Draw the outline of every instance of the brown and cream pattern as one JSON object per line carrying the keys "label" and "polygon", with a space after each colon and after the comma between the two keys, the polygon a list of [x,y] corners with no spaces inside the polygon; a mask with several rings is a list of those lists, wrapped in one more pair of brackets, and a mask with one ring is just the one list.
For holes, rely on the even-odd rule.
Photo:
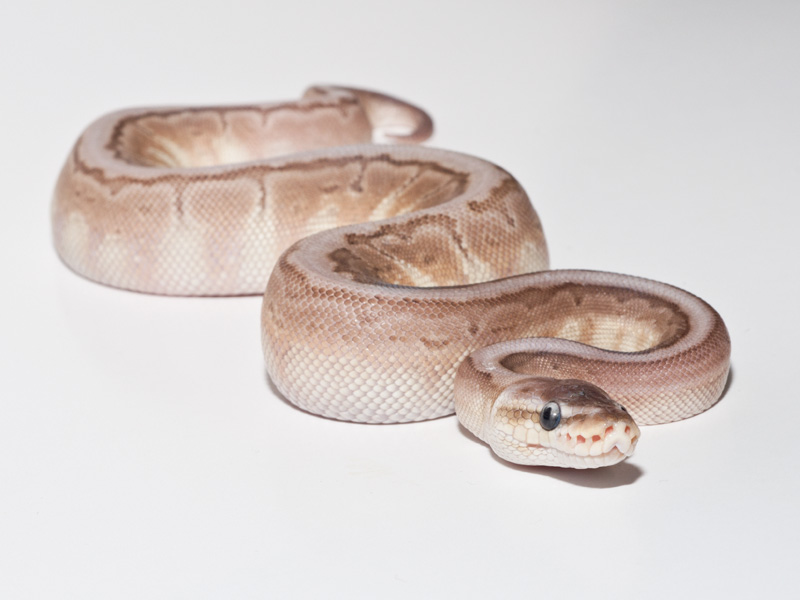
{"label": "brown and cream pattern", "polygon": [[[300,408],[332,418],[373,423],[419,421],[457,412],[462,424],[509,461],[582,467],[612,464],[631,454],[639,438],[638,424],[676,421],[707,409],[720,396],[728,371],[730,342],[722,319],[707,303],[675,287],[635,277],[588,271],[550,271],[542,226],[522,186],[505,170],[478,158],[415,145],[432,134],[432,120],[419,108],[379,93],[347,88],[312,87],[300,101],[231,107],[133,109],[110,114],[90,125],[74,146],[57,182],[52,214],[55,245],[64,262],[83,276],[112,286],[156,294],[211,295],[263,294],[262,337],[267,370],[280,391]],[[372,145],[376,133],[396,145]]]}

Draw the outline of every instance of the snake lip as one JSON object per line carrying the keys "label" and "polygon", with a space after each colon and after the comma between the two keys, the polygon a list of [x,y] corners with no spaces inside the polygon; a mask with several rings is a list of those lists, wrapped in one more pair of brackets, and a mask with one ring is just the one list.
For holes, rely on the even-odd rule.
{"label": "snake lip", "polygon": [[567,451],[580,458],[611,459],[615,463],[632,455],[640,433],[635,423],[622,421],[611,424],[605,424],[581,430],[575,436],[574,431],[568,431],[564,436]]}

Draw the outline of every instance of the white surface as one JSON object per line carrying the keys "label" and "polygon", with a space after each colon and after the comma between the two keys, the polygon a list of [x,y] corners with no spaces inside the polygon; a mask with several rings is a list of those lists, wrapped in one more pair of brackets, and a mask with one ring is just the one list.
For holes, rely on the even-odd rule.
{"label": "white surface", "polygon": [[[357,2],[6,2],[0,9],[3,204],[0,225],[3,284],[0,344],[0,598],[523,598],[762,598],[791,596],[796,574],[800,495],[797,392],[798,200],[800,193],[800,4],[793,2]],[[169,299],[116,291],[83,280],[62,266],[50,245],[49,197],[62,162],[81,129],[102,112],[128,105],[291,99],[315,81],[362,85],[406,97],[429,110],[438,124],[434,145],[479,155],[510,169],[528,189],[547,229],[554,267],[584,267],[632,273],[678,284],[710,300],[728,322],[734,346],[732,385],[721,403],[700,417],[645,431],[635,458],[598,473],[513,468],[459,430],[455,418],[404,426],[366,426],[334,422],[306,415],[273,396],[264,374],[259,339],[259,299]]]}

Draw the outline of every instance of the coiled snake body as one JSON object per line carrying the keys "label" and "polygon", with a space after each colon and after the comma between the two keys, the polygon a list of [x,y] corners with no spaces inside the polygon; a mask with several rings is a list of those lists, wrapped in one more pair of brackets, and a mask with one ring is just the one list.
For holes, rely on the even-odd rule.
{"label": "coiled snake body", "polygon": [[[372,423],[417,421],[457,413],[461,423],[502,457],[517,463],[585,467],[613,464],[631,454],[639,438],[638,424],[664,423],[692,416],[711,406],[721,394],[728,372],[730,344],[724,322],[707,303],[681,289],[636,277],[589,271],[548,271],[548,256],[540,222],[520,184],[500,167],[470,156],[413,145],[431,135],[431,120],[418,108],[382,94],[346,88],[312,87],[300,101],[240,107],[134,109],[107,115],[88,127],[75,145],[56,185],[52,215],[55,245],[64,262],[83,276],[109,285],[156,294],[217,295],[263,293],[262,338],[267,370],[278,389],[299,408],[332,418]],[[398,145],[371,145],[376,131]]]}

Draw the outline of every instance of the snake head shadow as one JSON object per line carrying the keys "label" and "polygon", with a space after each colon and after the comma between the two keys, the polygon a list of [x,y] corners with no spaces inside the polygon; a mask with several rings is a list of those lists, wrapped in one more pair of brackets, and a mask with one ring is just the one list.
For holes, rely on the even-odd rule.
{"label": "snake head shadow", "polygon": [[583,381],[567,379],[563,380],[540,377],[532,377],[505,388],[493,405],[485,437],[494,452],[503,459],[519,464],[582,468],[591,468],[613,465],[632,455],[640,435],[639,428],[623,406],[609,397],[602,389]]}

